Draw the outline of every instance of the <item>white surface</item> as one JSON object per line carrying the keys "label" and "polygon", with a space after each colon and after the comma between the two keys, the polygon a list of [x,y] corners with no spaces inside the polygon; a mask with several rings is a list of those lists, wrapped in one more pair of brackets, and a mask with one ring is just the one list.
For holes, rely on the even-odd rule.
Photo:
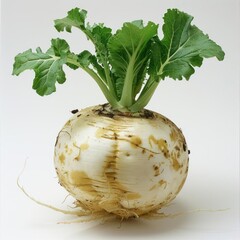
{"label": "white surface", "polygon": [[[67,0],[23,0],[19,1],[9,0],[2,0],[1,67],[1,116],[1,150],[1,240],[23,240],[105,239],[170,239],[209,240],[221,239],[232,240],[239,239],[239,41],[239,0],[210,0],[206,1],[178,0],[119,1]],[[161,113],[173,120],[184,132],[191,150],[189,175],[185,186],[168,211],[175,213],[180,212],[186,213],[179,217],[154,220],[135,220],[122,223],[116,222],[102,224],[96,223],[56,224],[73,218],[42,207],[29,200],[16,186],[16,180],[27,158],[27,165],[20,182],[36,199],[64,208],[73,200],[69,199],[63,204],[61,203],[67,194],[58,184],[53,166],[53,148],[56,134],[70,115],[70,110],[106,102],[97,86],[90,78],[80,71],[67,70],[67,82],[61,86],[57,85],[57,93],[41,99],[31,88],[33,73],[27,72],[18,77],[11,76],[13,59],[16,54],[30,48],[41,46],[44,50],[48,48],[50,39],[58,36],[67,39],[73,50],[78,52],[90,46],[81,33],[75,30],[70,34],[58,34],[53,27],[53,19],[64,17],[66,12],[76,6],[88,9],[90,22],[103,22],[115,29],[120,26],[123,21],[139,19],[151,20],[162,24],[162,17],[167,8],[176,7],[193,15],[195,24],[224,48],[226,55],[224,62],[219,62],[214,59],[206,60],[189,82],[168,80],[160,84],[148,108]],[[225,211],[187,213],[189,211],[201,209],[215,210],[229,208]]]}

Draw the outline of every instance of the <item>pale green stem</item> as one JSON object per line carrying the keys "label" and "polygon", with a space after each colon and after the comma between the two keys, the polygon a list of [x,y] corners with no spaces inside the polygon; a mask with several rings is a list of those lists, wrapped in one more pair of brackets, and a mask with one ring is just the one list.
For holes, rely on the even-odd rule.
{"label": "pale green stem", "polygon": [[112,81],[110,74],[109,67],[107,64],[108,63],[104,64],[104,71],[106,76],[107,84],[111,93],[112,93],[115,99],[117,99],[117,97]]}
{"label": "pale green stem", "polygon": [[159,83],[160,82],[154,81],[153,81],[146,91],[141,95],[140,96],[137,100],[133,105],[129,107],[129,110],[132,112],[138,112],[142,110],[148,103],[152,97]]}
{"label": "pale green stem", "polygon": [[128,69],[127,67],[126,75],[124,80],[124,84],[121,98],[119,104],[120,102],[120,105],[127,107],[131,106],[133,103],[133,88],[134,70],[135,56],[137,54],[134,54],[129,62]]}

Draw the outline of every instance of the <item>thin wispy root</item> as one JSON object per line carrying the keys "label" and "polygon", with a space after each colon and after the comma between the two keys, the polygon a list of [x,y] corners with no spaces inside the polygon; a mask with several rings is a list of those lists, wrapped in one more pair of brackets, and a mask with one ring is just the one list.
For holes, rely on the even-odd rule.
{"label": "thin wispy root", "polygon": [[158,211],[160,210],[150,212],[146,214],[141,216],[141,217],[146,219],[161,218],[172,218],[180,216],[182,216],[194,213],[214,212],[220,212],[229,210],[231,208],[227,208],[223,209],[198,209],[186,211],[174,213],[168,214],[161,212]]}
{"label": "thin wispy root", "polygon": [[28,193],[26,191],[23,187],[23,186],[20,185],[19,176],[17,180],[17,185],[26,196],[33,201],[38,204],[51,209],[55,211],[60,212],[66,214],[78,216],[87,216],[91,214],[91,212],[87,211],[76,211],[78,210],[74,211],[64,210],[53,206],[42,202],[38,200],[33,197]]}

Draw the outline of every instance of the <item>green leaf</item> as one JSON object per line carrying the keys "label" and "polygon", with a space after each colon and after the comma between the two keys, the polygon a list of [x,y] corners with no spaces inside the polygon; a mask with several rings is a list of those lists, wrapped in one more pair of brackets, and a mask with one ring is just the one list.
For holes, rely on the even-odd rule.
{"label": "green leaf", "polygon": [[108,47],[110,55],[109,60],[111,64],[117,90],[118,97],[121,97],[124,105],[130,105],[134,100],[135,95],[138,91],[135,89],[139,89],[139,82],[142,83],[144,76],[145,69],[147,68],[147,64],[149,57],[149,44],[153,36],[157,34],[158,25],[151,22],[148,23],[145,27],[142,25],[142,21],[137,21],[130,23],[125,23],[122,28],[116,32],[116,34],[111,37],[109,41]]}
{"label": "green leaf", "polygon": [[55,54],[55,56],[59,56],[61,57],[66,56],[70,53],[70,49],[68,44],[65,40],[57,38],[58,39],[52,39],[51,42],[52,48]]}
{"label": "green leaf", "polygon": [[78,8],[74,8],[68,12],[67,17],[66,17],[62,19],[58,19],[54,21],[55,23],[55,27],[59,32],[62,31],[66,30],[67,32],[71,32],[72,27],[76,27],[82,30],[86,29],[85,28],[85,20],[87,15],[87,11],[85,10],[81,10]]}
{"label": "green leaf", "polygon": [[55,91],[56,91],[56,81],[60,84],[64,83],[66,79],[65,74],[63,70],[63,66],[67,61],[67,54],[70,53],[68,44],[64,40],[58,39],[53,39],[51,48],[44,54],[39,47],[34,53],[31,49],[19,54],[15,58],[15,62],[13,68],[13,74],[18,75],[24,71],[29,69],[30,70],[34,70],[35,76],[33,83],[33,87],[39,95],[43,96],[44,95],[48,95]]}
{"label": "green leaf", "polygon": [[92,55],[89,51],[85,50],[79,54],[78,57],[78,62],[84,67],[88,67],[90,65],[91,61],[91,59]]}
{"label": "green leaf", "polygon": [[[196,26],[192,26],[191,24],[193,17],[183,12],[181,12],[176,9],[170,9],[164,16],[164,21],[163,30],[164,36],[162,41],[156,41],[154,47],[159,49],[154,54],[156,55],[152,58],[153,66],[159,66],[158,74],[162,80],[167,76],[172,78],[181,80],[183,77],[189,79],[194,72],[194,67],[196,66],[200,67],[202,64],[203,58],[217,57],[218,60],[223,60],[224,56],[224,53],[219,45],[209,39],[208,35],[206,35],[200,30]],[[159,60],[157,60],[156,54],[158,54]]]}

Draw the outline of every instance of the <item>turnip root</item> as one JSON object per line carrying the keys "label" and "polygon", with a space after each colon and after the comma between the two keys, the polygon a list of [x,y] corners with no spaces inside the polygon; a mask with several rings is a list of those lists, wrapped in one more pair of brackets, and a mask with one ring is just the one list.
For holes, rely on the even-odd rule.
{"label": "turnip root", "polygon": [[54,160],[56,169],[60,184],[67,189],[72,196],[76,199],[79,205],[92,212],[104,211],[115,214],[123,218],[128,218],[134,216],[139,216],[148,212],[159,209],[173,200],[181,189],[187,176],[188,168],[188,151],[185,139],[181,131],[175,124],[165,117],[157,113],[151,111],[145,110],[136,116],[132,114],[128,115],[114,112],[109,109],[105,104],[87,108],[76,113],[65,125],[58,135],[55,148],[55,155]]}

